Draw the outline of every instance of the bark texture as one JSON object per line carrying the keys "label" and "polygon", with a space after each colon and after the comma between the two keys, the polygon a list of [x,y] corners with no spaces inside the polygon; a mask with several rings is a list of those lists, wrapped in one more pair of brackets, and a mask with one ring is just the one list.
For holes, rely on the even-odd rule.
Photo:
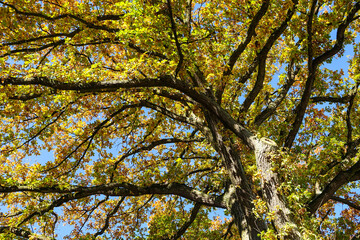
{"label": "bark texture", "polygon": [[301,236],[294,222],[291,211],[286,204],[284,197],[279,193],[278,188],[280,184],[279,178],[277,174],[272,170],[274,166],[272,160],[275,153],[276,155],[277,146],[275,142],[267,138],[262,138],[257,140],[255,144],[255,152],[257,167],[261,174],[262,180],[261,184],[263,196],[268,206],[269,211],[275,213],[275,217],[273,221],[273,224],[278,232],[284,231],[290,239],[301,239]]}

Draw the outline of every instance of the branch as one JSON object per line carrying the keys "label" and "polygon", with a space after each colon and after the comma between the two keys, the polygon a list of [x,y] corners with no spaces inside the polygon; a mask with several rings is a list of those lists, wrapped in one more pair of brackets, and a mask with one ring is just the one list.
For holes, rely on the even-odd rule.
{"label": "branch", "polygon": [[191,29],[192,13],[192,0],[187,0],[187,2],[185,14],[185,24],[187,25],[188,31],[188,36],[192,35],[191,34]]}
{"label": "branch", "polygon": [[90,210],[86,210],[86,214],[85,212],[82,216],[85,216],[83,215],[87,214],[86,218],[83,221],[80,227],[78,232],[81,232],[84,227],[88,221],[91,217],[94,211],[100,207],[100,205],[101,205],[107,201],[108,201],[109,197],[108,195],[107,197],[106,197],[98,202],[95,206],[92,206]]}
{"label": "branch", "polygon": [[345,31],[352,21],[356,20],[355,14],[360,10],[360,2],[357,2],[352,8],[349,13],[345,20],[341,23],[337,30],[336,41],[332,49],[329,50],[317,57],[313,60],[313,64],[316,66],[320,65],[322,63],[333,56],[340,51],[343,47],[344,42],[345,38]]}
{"label": "branch", "polygon": [[311,102],[314,103],[322,102],[337,103],[348,103],[350,100],[351,96],[347,95],[349,96],[338,97],[324,96],[317,96],[310,98]]}
{"label": "branch", "polygon": [[307,50],[308,58],[308,76],[305,84],[305,88],[302,96],[300,104],[297,106],[296,110],[297,114],[290,130],[285,140],[284,147],[291,148],[292,145],[299,130],[307,108],[309,101],[313,84],[315,80],[316,65],[313,62],[313,47],[312,43],[313,27],[313,20],[317,4],[317,0],[313,0],[311,3],[311,7],[307,22],[307,41],[308,41],[307,45],[308,51]]}
{"label": "branch", "polygon": [[61,39],[63,40],[56,41],[52,43],[46,44],[36,48],[30,48],[18,49],[12,50],[5,54],[1,55],[0,54],[0,58],[3,57],[5,57],[15,53],[24,53],[22,52],[28,53],[32,53],[44,50],[52,47],[53,48],[54,48],[64,43],[65,43],[65,39]]}
{"label": "branch", "polygon": [[169,60],[168,59],[164,54],[153,51],[147,51],[142,49],[134,44],[130,42],[129,41],[128,46],[131,48],[135,50],[140,53],[146,54],[150,56],[153,56],[158,57],[165,60]]}
{"label": "branch", "polygon": [[96,25],[81,18],[75,15],[71,14],[63,14],[53,17],[51,17],[47,15],[41,13],[27,12],[19,10],[18,8],[11,4],[5,3],[2,1],[0,1],[0,4],[2,4],[14,10],[16,12],[15,13],[29,17],[37,17],[45,19],[51,21],[55,21],[61,19],[67,18],[71,18],[76,20],[84,24],[89,28],[101,30],[104,30],[108,32],[117,32],[121,29],[117,29],[109,28],[104,25]]}
{"label": "branch", "polygon": [[350,144],[352,141],[352,132],[353,130],[351,120],[351,111],[354,103],[354,99],[355,99],[358,87],[358,84],[356,84],[356,86],[352,89],[352,93],[350,93],[350,98],[349,103],[346,114],[346,118],[347,134],[347,144]]}
{"label": "branch", "polygon": [[270,2],[269,0],[264,0],[259,10],[254,17],[251,22],[249,26],[245,40],[241,43],[231,55],[228,62],[228,66],[227,70],[222,74],[225,76],[230,75],[234,66],[236,62],[240,56],[244,51],[251,40],[253,36],[257,35],[256,34],[255,30],[261,19],[265,14],[269,6]]}
{"label": "branch", "polygon": [[49,168],[43,171],[45,172],[49,171],[58,167],[61,165],[83,146],[84,144],[88,143],[84,150],[82,155],[81,156],[69,170],[63,174],[67,174],[75,169],[80,163],[85,156],[87,152],[90,147],[93,140],[95,136],[109,121],[122,112],[129,108],[136,108],[142,105],[138,104],[128,104],[130,105],[125,105],[121,107],[121,108],[114,112],[107,118],[97,125],[91,135],[88,136],[69,153],[58,163],[56,165]]}
{"label": "branch", "polygon": [[0,186],[0,193],[28,192],[45,193],[60,193],[65,194],[53,203],[52,206],[57,206],[61,201],[61,204],[71,200],[84,198],[93,195],[101,194],[108,196],[137,196],[157,194],[162,195],[175,195],[180,196],[203,205],[222,208],[226,208],[222,196],[209,195],[195,189],[184,184],[176,183],[152,184],[148,186],[139,186],[128,183],[110,183],[108,184],[98,185],[89,187],[81,186],[71,186],[65,189],[63,187],[56,185],[48,187],[36,187],[24,185],[16,186]]}
{"label": "branch", "polygon": [[352,167],[345,171],[342,171],[338,173],[319,195],[315,196],[308,204],[308,209],[312,214],[314,213],[324,204],[330,199],[331,199],[337,190],[344,185],[350,182],[354,181],[359,180],[360,176],[359,177],[360,167],[360,160],[358,160]]}
{"label": "branch", "polygon": [[233,235],[231,231],[231,229],[234,223],[234,220],[232,220],[229,224],[226,231],[224,235],[222,236],[224,240],[226,239],[229,234],[230,238],[230,240]]}
{"label": "branch", "polygon": [[[195,138],[191,139],[171,138],[165,138],[167,139],[162,139],[151,142],[147,145],[145,146],[141,146],[128,152],[123,155],[122,155],[120,159],[114,163],[114,170],[117,168],[118,164],[124,160],[126,158],[141,152],[144,151],[150,151],[154,148],[158,146],[167,144],[178,143],[200,142],[204,140],[205,139],[199,139]],[[110,177],[111,182],[113,178],[113,173]]]}
{"label": "branch", "polygon": [[293,0],[293,6],[287,11],[287,15],[285,20],[281,23],[281,25],[276,28],[272,33],[261,50],[258,54],[257,58],[259,59],[258,62],[258,72],[257,79],[253,88],[244,101],[239,111],[240,112],[246,112],[249,108],[262,89],[265,76],[266,60],[268,54],[271,48],[274,44],[275,42],[285,30],[287,28],[288,24],[292,17],[295,12],[296,7],[298,2],[297,0]]}
{"label": "branch", "polygon": [[179,40],[178,39],[176,25],[174,20],[173,15],[171,4],[171,0],[167,0],[167,6],[169,14],[169,16],[171,23],[171,27],[174,37],[177,50],[179,57],[179,61],[175,71],[175,75],[176,77],[181,68],[182,67],[184,58]]}
{"label": "branch", "polygon": [[17,77],[10,77],[0,78],[0,84],[5,86],[8,85],[40,85],[60,90],[74,90],[82,92],[91,92],[112,91],[120,89],[138,88],[147,87],[169,87],[177,90],[188,96],[208,110],[220,120],[224,125],[227,128],[236,134],[248,146],[253,150],[255,147],[254,141],[257,141],[255,135],[249,130],[239,123],[224,109],[212,99],[203,94],[198,92],[185,82],[177,79],[169,75],[163,75],[156,78],[142,78],[144,79],[134,78],[131,80],[98,81],[88,82],[64,82],[46,77],[35,77],[28,79]]}
{"label": "branch", "polygon": [[10,96],[9,99],[13,100],[17,100],[24,101],[24,102],[30,100],[35,99],[39,97],[43,96],[44,92],[40,92],[42,93],[33,93],[17,95]]}
{"label": "branch", "polygon": [[293,84],[295,81],[295,77],[300,69],[297,66],[294,70],[292,67],[293,63],[291,63],[288,67],[288,74],[286,83],[282,86],[279,94],[277,98],[268,105],[265,110],[263,110],[260,114],[255,117],[254,124],[257,126],[259,126],[276,111],[277,108],[280,104],[285,98],[290,88]]}
{"label": "branch", "polygon": [[[316,196],[310,201],[309,200],[308,209],[313,213],[330,199],[340,187],[347,183],[355,181],[360,180],[360,160],[350,168],[346,171],[342,171],[337,174],[333,179],[323,190],[320,194]],[[342,157],[342,161],[350,161],[350,159],[355,157],[358,153],[358,149],[357,149],[360,144],[360,138],[359,138],[347,144],[348,146],[346,154]],[[330,167],[335,166],[339,162],[333,162]]]}
{"label": "branch", "polygon": [[122,203],[125,199],[125,197],[122,197],[117,203],[116,205],[110,213],[108,213],[106,217],[104,226],[97,232],[94,235],[95,239],[98,236],[102,235],[106,230],[109,226],[110,218],[113,217],[114,213],[115,215],[116,213],[119,209]]}
{"label": "branch", "polygon": [[240,114],[247,111],[250,107],[253,102],[260,92],[263,87],[263,84],[265,76],[266,60],[266,56],[262,57],[264,58],[260,58],[257,77],[254,87],[245,99],[242,105],[239,110],[239,114]]}
{"label": "branch", "polygon": [[[45,131],[48,127],[56,123],[61,117],[65,112],[65,111],[68,106],[68,105],[64,107],[58,112],[59,111],[57,111],[53,113],[51,117],[57,113],[58,113],[58,116],[53,119],[53,120],[43,126],[41,129],[18,147],[17,148],[19,149],[24,146],[26,145],[36,138],[41,135],[41,133]],[[69,106],[71,104],[70,102]]]}
{"label": "branch", "polygon": [[118,20],[122,19],[123,16],[125,16],[125,14],[113,15],[115,14],[106,14],[108,15],[104,15],[98,16],[96,17],[98,21],[111,20]]}
{"label": "branch", "polygon": [[192,100],[180,93],[171,92],[163,89],[154,89],[153,92],[153,94],[160,96],[176,101],[180,102],[184,104],[187,104],[187,102],[194,103]]}
{"label": "branch", "polygon": [[352,236],[350,240],[359,240],[360,238],[360,232],[355,233],[353,236]]}
{"label": "branch", "polygon": [[[81,31],[81,29],[78,29],[68,34],[62,33],[43,36],[40,37],[27,39],[14,42],[4,43],[4,45],[14,45],[21,44],[44,39],[49,38],[60,36],[65,36],[70,38],[76,36],[74,35]],[[122,42],[118,40],[120,39],[118,38],[101,38],[97,39],[94,39],[86,43],[69,43],[69,45],[78,47],[81,46],[85,46],[102,44],[111,43],[122,44]],[[148,50],[145,50],[134,44],[130,42],[129,41],[128,45],[130,48],[135,50],[140,53],[145,54],[146,54],[151,57],[156,57],[167,60],[169,59],[163,54],[155,51]]]}
{"label": "branch", "polygon": [[315,14],[317,2],[317,0],[312,0],[311,2],[311,6],[309,16],[308,14],[307,29],[307,41],[308,62],[308,66],[310,70],[312,69],[313,55],[313,45],[312,41],[313,33],[313,22]]}
{"label": "branch", "polygon": [[75,35],[81,31],[80,27],[79,29],[78,27],[77,29],[69,33],[59,33],[51,34],[43,36],[21,40],[16,41],[12,42],[7,42],[2,44],[2,45],[7,46],[19,45],[21,44],[34,42],[40,40],[46,39],[49,38],[62,37],[66,37],[71,38],[75,36]]}
{"label": "branch", "polygon": [[169,110],[165,107],[162,107],[147,101],[144,101],[143,104],[146,107],[154,110],[172,119],[191,125],[196,125],[196,122],[192,121],[190,117],[187,117],[183,115],[180,115]]}
{"label": "branch", "polygon": [[152,87],[169,86],[174,85],[171,76],[166,75],[155,78],[149,78],[141,79],[135,78],[131,80],[124,80],[104,81],[82,82],[64,82],[46,77],[35,77],[28,79],[17,77],[10,77],[0,78],[0,84],[4,86],[9,85],[40,85],[60,90],[72,90],[84,92],[97,92],[105,90],[116,90],[122,88],[129,88]]}
{"label": "branch", "polygon": [[0,234],[9,233],[15,234],[17,236],[23,238],[37,240],[54,240],[54,238],[50,237],[42,236],[31,232],[25,229],[23,229],[16,227],[5,226],[1,226],[0,229]]}
{"label": "branch", "polygon": [[210,167],[212,168],[208,167],[206,168],[194,170],[188,173],[187,172],[187,176],[189,176],[193,174],[195,174],[201,172],[207,172],[212,171],[216,168],[214,167]]}
{"label": "branch", "polygon": [[174,240],[179,239],[186,231],[194,221],[195,220],[198,213],[201,207],[201,204],[199,203],[195,203],[195,205],[191,212],[190,218],[186,221],[176,233],[171,237],[165,239]]}
{"label": "branch", "polygon": [[[259,23],[261,19],[266,13],[267,10],[269,6],[270,1],[266,0],[264,0],[259,10],[255,15],[250,24],[247,32],[246,37],[243,42],[239,44],[235,51],[233,52],[232,53],[229,59],[226,70],[223,73],[222,79],[221,81],[221,85],[217,90],[215,94],[216,98],[217,98],[219,103],[221,102],[222,95],[224,91],[226,84],[225,80],[224,82],[224,77],[231,75],[233,69],[236,63],[240,56],[244,51],[250,42],[253,36],[256,36],[256,32],[255,30]],[[241,77],[242,81],[241,82],[247,81],[242,79],[248,79],[252,73],[256,68],[258,59],[258,55],[254,61],[252,65],[249,66],[248,71],[245,75],[245,77]]]}
{"label": "branch", "polygon": [[341,198],[342,197],[332,196],[331,199],[344,204],[348,205],[350,207],[360,211],[360,206],[347,199]]}
{"label": "branch", "polygon": [[[317,68],[321,63],[330,58],[340,51],[343,47],[343,44],[345,39],[344,34],[346,29],[353,20],[355,15],[360,8],[360,2],[357,2],[350,11],[348,15],[344,21],[340,25],[337,31],[337,37],[336,42],[333,48],[319,56],[313,59],[312,47],[312,43],[308,42],[308,70],[309,74],[306,82],[304,91],[302,96],[301,101],[296,110],[297,114],[295,120],[289,133],[285,141],[284,147],[291,148],[292,145],[299,130],[305,114],[306,109],[308,105],[314,81],[315,81],[316,71]],[[313,5],[311,12],[312,14],[309,15],[308,26],[308,41],[311,41],[312,29],[312,21],[313,11],[315,11],[315,7]]]}

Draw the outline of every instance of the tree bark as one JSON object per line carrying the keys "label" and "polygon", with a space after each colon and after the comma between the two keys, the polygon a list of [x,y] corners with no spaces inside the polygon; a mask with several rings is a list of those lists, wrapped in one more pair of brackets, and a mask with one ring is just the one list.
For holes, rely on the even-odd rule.
{"label": "tree bark", "polygon": [[265,138],[259,139],[254,143],[255,149],[255,153],[257,168],[261,173],[261,184],[263,196],[264,200],[266,201],[268,206],[269,212],[275,213],[275,217],[273,221],[273,224],[278,232],[286,233],[287,238],[295,240],[301,239],[301,235],[294,221],[291,211],[287,206],[284,198],[277,189],[280,182],[277,173],[272,171],[273,167],[272,159],[277,150],[277,146],[275,142],[269,139]]}
{"label": "tree bark", "polygon": [[230,212],[236,224],[243,239],[252,240],[260,239],[260,235],[262,231],[266,231],[267,227],[264,220],[256,217],[253,211],[254,207],[253,199],[255,201],[255,195],[245,173],[238,154],[233,148],[229,147],[231,145],[230,141],[226,141],[218,129],[214,117],[207,113],[207,120],[213,137],[212,142],[215,148],[216,148],[222,159],[227,173],[230,179],[231,184],[225,196],[225,205]]}

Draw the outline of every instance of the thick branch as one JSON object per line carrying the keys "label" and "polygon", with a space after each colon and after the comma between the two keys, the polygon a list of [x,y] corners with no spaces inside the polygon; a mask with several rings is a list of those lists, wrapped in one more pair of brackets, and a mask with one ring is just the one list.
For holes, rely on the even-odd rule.
{"label": "thick branch", "polygon": [[45,77],[35,77],[28,79],[14,77],[0,78],[0,85],[40,85],[60,90],[74,90],[84,92],[96,92],[106,90],[116,90],[122,88],[128,88],[151,87],[169,86],[173,85],[172,76],[165,75],[157,78],[153,78],[139,79],[135,78],[131,80],[100,81],[88,82],[63,82]]}
{"label": "thick branch", "polygon": [[257,126],[259,126],[268,118],[274,113],[280,104],[285,98],[290,88],[293,84],[295,81],[295,76],[299,70],[299,68],[292,69],[292,65],[294,64],[290,64],[288,67],[288,74],[286,83],[281,87],[279,94],[276,99],[269,104],[266,108],[266,109],[261,112],[258,116],[256,116],[254,123]]}
{"label": "thick branch", "polygon": [[340,51],[343,47],[344,42],[345,38],[345,32],[350,23],[356,19],[355,15],[360,9],[360,2],[357,2],[352,8],[349,12],[348,16],[346,18],[340,25],[337,30],[336,41],[333,47],[329,50],[317,57],[313,60],[313,64],[316,66],[320,65],[322,63],[333,56]]}
{"label": "thick branch", "polygon": [[141,79],[135,78],[131,80],[123,80],[91,82],[63,82],[45,77],[36,77],[28,79],[13,77],[0,78],[0,84],[5,85],[40,85],[49,87],[60,90],[74,90],[82,92],[97,92],[106,90],[111,91],[119,89],[150,87],[169,87],[178,90],[193,99],[211,112],[225,125],[225,127],[234,132],[237,136],[243,140],[246,145],[253,149],[254,149],[254,140],[255,136],[250,131],[233,119],[231,115],[218,104],[204,94],[198,92],[186,83],[175,78],[169,75],[163,75],[157,78],[147,78]]}
{"label": "thick branch", "polygon": [[358,84],[357,84],[353,90],[352,88],[352,93],[349,95],[351,96],[349,101],[349,105],[347,109],[346,116],[347,135],[347,144],[350,144],[352,141],[352,133],[353,131],[351,119],[351,113],[354,102],[355,97],[357,92]]}
{"label": "thick branch", "polygon": [[61,201],[71,201],[69,200],[84,198],[93,195],[100,194],[108,196],[139,196],[152,194],[167,195],[177,195],[201,204],[214,207],[225,208],[222,197],[218,196],[209,195],[195,189],[184,184],[177,183],[161,184],[154,184],[147,186],[139,186],[128,183],[111,183],[89,187],[79,186],[71,186],[65,190],[62,186],[40,187],[36,187],[23,185],[17,186],[0,186],[0,193],[25,192],[50,193],[61,193],[66,194],[61,197]]}
{"label": "thick branch", "polygon": [[351,96],[336,97],[326,96],[315,96],[317,97],[313,97],[310,99],[312,103],[324,102],[335,103],[348,103],[350,100]]}
{"label": "thick branch", "polygon": [[321,63],[330,58],[340,51],[342,49],[345,38],[344,39],[344,34],[346,29],[353,20],[355,15],[360,8],[360,1],[353,6],[353,7],[344,21],[340,25],[337,31],[337,37],[336,42],[333,48],[319,56],[313,59],[312,44],[312,18],[315,10],[315,6],[312,7],[311,12],[312,14],[309,15],[308,26],[308,43],[308,76],[299,106],[297,108],[297,114],[295,120],[289,133],[285,141],[284,147],[291,148],[292,145],[299,130],[305,114],[306,109],[308,105],[311,94],[312,87],[315,80],[316,72],[317,68]]}
{"label": "thick branch", "polygon": [[168,239],[173,240],[175,240],[180,238],[186,231],[194,221],[195,220],[198,213],[201,207],[201,204],[198,203],[197,202],[191,212],[191,214],[189,218],[181,227],[173,236]]}
{"label": "thick branch", "polygon": [[[269,6],[270,1],[266,0],[265,0],[256,14],[252,20],[249,26],[246,37],[243,42],[241,42],[234,52],[232,52],[227,65],[228,65],[227,69],[223,72],[223,78],[226,76],[231,75],[231,73],[236,63],[240,56],[244,51],[250,42],[253,36],[256,36],[256,32],[255,30],[259,23],[261,19],[266,13],[267,10]],[[217,90],[216,95],[215,93],[217,100],[218,98],[218,102],[221,102],[222,95],[224,91],[226,84],[224,80],[222,80],[222,84]],[[246,75],[245,73],[245,79],[248,79],[252,73],[256,68],[256,65],[258,60],[258,56],[257,56],[254,61],[252,65],[250,66],[248,71]],[[242,81],[245,82],[246,80]]]}
{"label": "thick branch", "polygon": [[347,205],[352,208],[360,211],[360,206],[347,199],[341,198],[342,197],[332,196],[331,199],[336,201]]}
{"label": "thick branch", "polygon": [[[38,12],[27,12],[19,10],[15,5],[9,4],[2,1],[0,1],[0,4],[2,4],[14,10],[16,12],[15,13],[29,17],[37,17],[50,21],[54,21],[66,18],[71,18],[76,20],[82,23],[88,27],[93,29],[104,30],[110,32],[117,32],[121,29],[117,29],[109,28],[104,25],[96,25],[90,22],[86,21],[78,16],[71,14],[62,14],[57,16],[51,17],[45,14]],[[103,16],[99,16],[100,18]]]}
{"label": "thick branch", "polygon": [[359,179],[358,173],[360,172],[360,159],[359,161],[346,171],[342,171],[336,175],[330,183],[326,186],[322,192],[309,202],[308,207],[310,213],[314,213],[324,204],[330,199],[331,199],[337,190],[344,185],[348,183]]}
{"label": "thick branch", "polygon": [[292,17],[295,12],[297,2],[298,1],[294,0],[294,5],[287,12],[287,16],[285,20],[274,30],[257,56],[258,60],[258,70],[257,79],[253,88],[244,101],[242,106],[240,110],[240,112],[244,112],[248,110],[251,105],[262,89],[265,76],[266,66],[266,59],[269,52],[271,48],[274,44],[275,42],[285,30],[287,28],[288,24]]}
{"label": "thick branch", "polygon": [[313,35],[313,21],[315,16],[315,12],[317,3],[317,0],[312,0],[311,2],[311,6],[309,16],[308,14],[307,29],[307,45],[308,61],[308,65],[309,69],[312,69],[313,53],[313,45],[312,41]]}
{"label": "thick branch", "polygon": [[308,46],[307,44],[308,49],[307,53],[308,61],[308,76],[305,84],[305,88],[302,96],[300,104],[297,108],[297,113],[291,129],[285,141],[284,147],[291,148],[292,145],[299,130],[307,108],[309,101],[313,84],[315,80],[316,66],[313,62],[313,47],[312,43],[313,29],[313,21],[317,0],[313,0],[311,3],[311,7],[307,22],[307,36]]}
{"label": "thick branch", "polygon": [[228,69],[224,72],[223,76],[230,75],[234,66],[236,62],[240,56],[244,51],[251,40],[253,36],[257,35],[256,34],[255,30],[261,19],[265,14],[269,6],[270,1],[268,0],[264,0],[259,10],[254,17],[251,22],[249,26],[245,40],[241,43],[231,55],[228,62]]}
{"label": "thick branch", "polygon": [[177,29],[176,26],[173,16],[172,8],[171,4],[171,0],[167,0],[167,6],[171,23],[171,27],[174,37],[177,50],[179,57],[179,61],[175,71],[175,75],[176,77],[181,68],[183,64],[184,59],[184,55],[183,55],[180,43],[178,39]]}
{"label": "thick branch", "polygon": [[0,226],[0,234],[5,233],[10,233],[14,234],[19,237],[28,239],[39,240],[54,240],[54,238],[50,237],[42,236],[31,232],[25,229],[23,229],[15,227],[2,226],[1,228]]}
{"label": "thick branch", "polygon": [[257,79],[253,88],[244,101],[239,111],[241,114],[241,112],[245,112],[248,110],[255,99],[260,92],[263,87],[263,84],[265,76],[266,58],[266,56],[262,57],[264,58],[259,58],[261,59],[259,63]]}

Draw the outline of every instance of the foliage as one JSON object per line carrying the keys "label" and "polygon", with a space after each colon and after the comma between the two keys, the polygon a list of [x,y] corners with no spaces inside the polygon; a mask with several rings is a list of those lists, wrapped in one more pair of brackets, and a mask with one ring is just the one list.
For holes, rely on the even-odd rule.
{"label": "foliage", "polygon": [[[360,142],[360,122],[358,89],[360,44],[357,35],[360,29],[359,14],[360,2],[347,0],[265,0],[261,1],[235,0],[136,0],[130,1],[90,0],[0,0],[0,120],[0,185],[2,212],[0,219],[0,236],[5,239],[52,239],[62,235],[63,228],[72,230],[65,238],[73,239],[240,239],[350,239],[360,235],[359,195],[360,163],[358,150]],[[349,54],[347,63],[337,63]]]}

